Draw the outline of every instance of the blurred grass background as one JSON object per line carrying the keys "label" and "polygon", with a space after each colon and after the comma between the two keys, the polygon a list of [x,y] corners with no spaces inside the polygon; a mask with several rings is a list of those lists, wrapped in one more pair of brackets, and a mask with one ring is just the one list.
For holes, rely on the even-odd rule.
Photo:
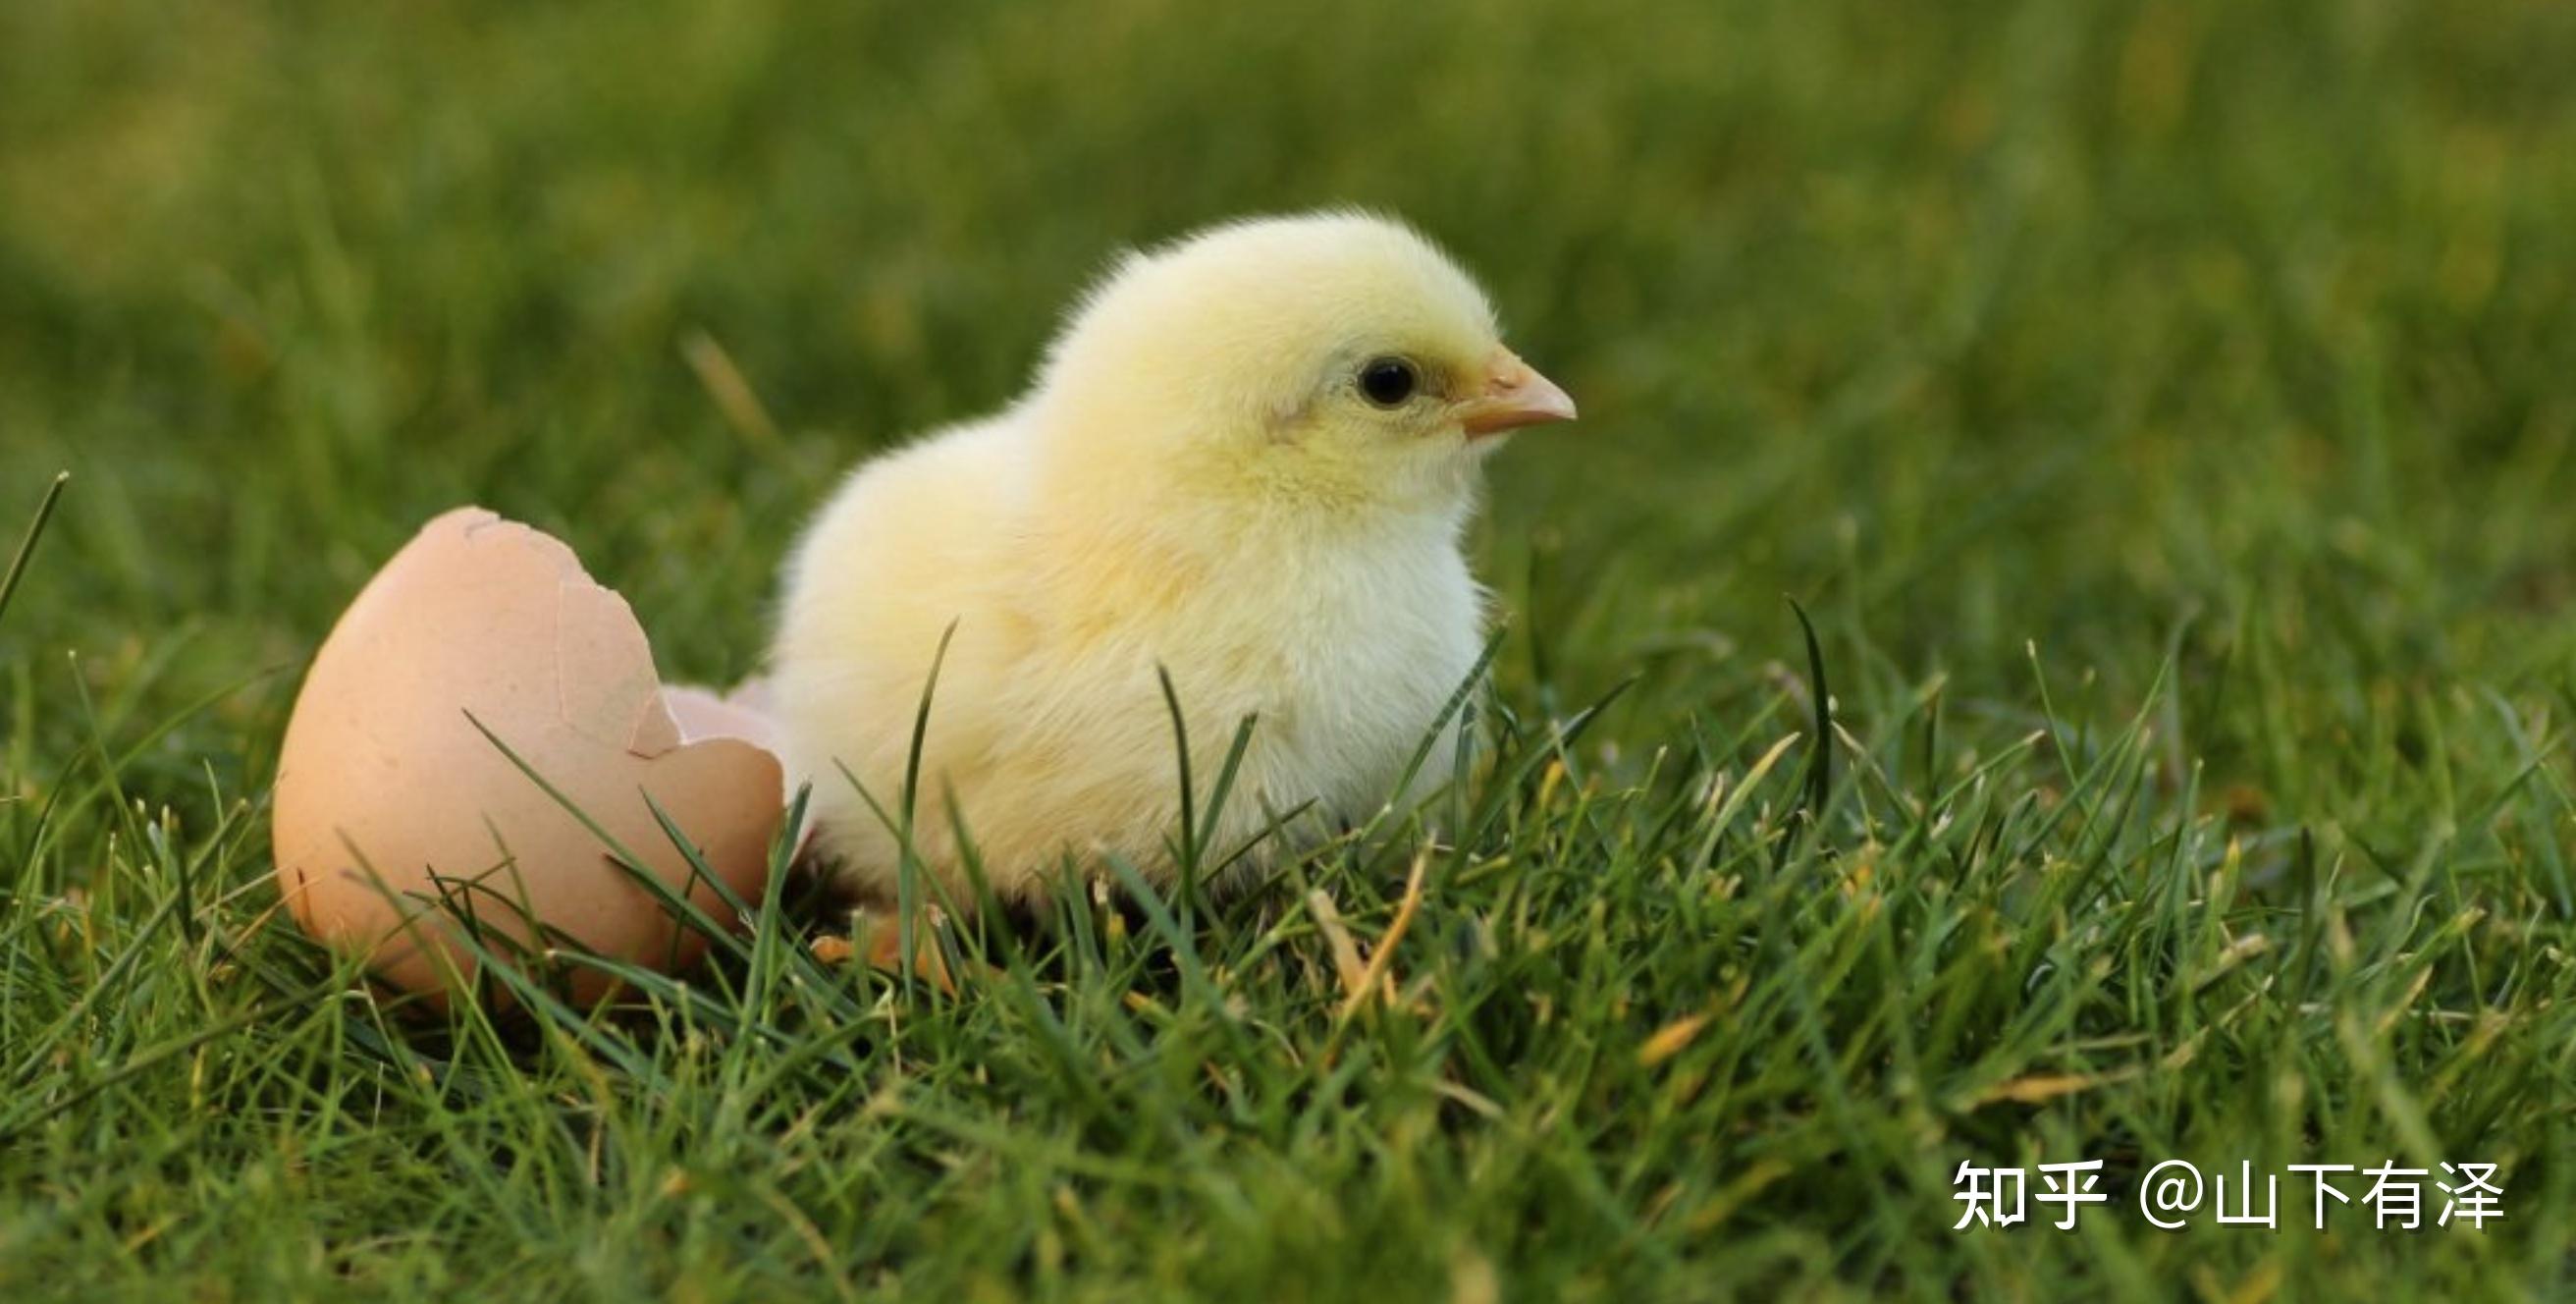
{"label": "blurred grass background", "polygon": [[[14,520],[61,467],[75,479],[0,636],[20,820],[94,741],[120,755],[122,792],[203,829],[263,789],[301,662],[373,568],[436,510],[472,500],[560,534],[637,605],[670,675],[723,682],[755,669],[774,568],[802,515],[857,456],[1012,396],[1066,301],[1116,248],[1244,213],[1352,202],[1407,216],[1486,279],[1520,349],[1581,398],[1581,427],[1524,438],[1499,461],[1478,551],[1514,622],[1503,692],[1532,711],[1567,709],[1643,672],[1592,737],[1614,779],[1699,714],[1729,725],[1802,666],[1784,592],[1817,612],[1853,725],[1939,675],[1970,738],[2038,727],[2032,647],[2060,695],[2111,721],[2155,702],[2174,770],[2206,762],[2207,810],[2276,838],[2307,828],[2396,848],[2460,821],[2471,790],[2559,794],[2492,873],[2518,948],[2567,943],[2565,723],[2576,697],[2576,8],[2564,4],[1832,3],[903,5],[788,3],[468,6],[16,0],[0,9],[0,519]],[[2516,1267],[2394,1241],[2346,1267],[2537,1287],[2567,1274],[2565,1223],[2521,1243]],[[1909,1260],[1846,1243],[1783,1278],[1808,1285]],[[2465,739],[2537,719],[2553,769]],[[2538,1050],[2515,1068],[2568,1114],[2570,1060]],[[98,813],[55,841],[111,840]],[[388,1194],[380,1234],[417,1235]]]}

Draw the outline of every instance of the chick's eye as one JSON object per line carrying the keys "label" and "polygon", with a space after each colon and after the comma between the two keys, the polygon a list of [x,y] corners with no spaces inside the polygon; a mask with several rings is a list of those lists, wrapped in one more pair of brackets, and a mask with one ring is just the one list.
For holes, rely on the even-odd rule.
{"label": "chick's eye", "polygon": [[1410,399],[1418,390],[1420,383],[1419,373],[1412,363],[1402,358],[1387,357],[1373,360],[1364,365],[1358,376],[1358,388],[1371,403],[1381,407],[1395,407]]}

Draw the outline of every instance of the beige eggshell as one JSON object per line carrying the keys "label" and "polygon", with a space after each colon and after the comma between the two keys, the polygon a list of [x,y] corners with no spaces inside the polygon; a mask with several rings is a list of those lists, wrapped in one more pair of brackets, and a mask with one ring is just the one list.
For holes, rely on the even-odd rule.
{"label": "beige eggshell", "polygon": [[[281,889],[295,918],[311,935],[343,951],[368,955],[373,973],[404,990],[436,998],[476,971],[432,876],[486,926],[528,943],[536,934],[518,908],[597,954],[673,972],[695,961],[705,943],[611,861],[605,844],[476,729],[477,720],[676,892],[690,882],[690,867],[647,807],[648,792],[739,898],[758,901],[784,808],[782,767],[767,745],[775,732],[759,711],[699,690],[663,690],[645,636],[623,599],[592,581],[565,544],[530,528],[469,507],[433,519],[361,592],[318,651],[286,730],[274,800],[273,835]],[[594,1002],[616,986],[598,970],[573,969],[574,996]],[[700,881],[689,896],[713,918],[732,922],[716,890]]]}
{"label": "beige eggshell", "polygon": [[774,754],[781,746],[781,733],[774,719],[767,712],[766,685],[757,679],[724,695],[696,686],[674,685],[663,689],[663,700],[685,739],[732,738],[743,740]]}

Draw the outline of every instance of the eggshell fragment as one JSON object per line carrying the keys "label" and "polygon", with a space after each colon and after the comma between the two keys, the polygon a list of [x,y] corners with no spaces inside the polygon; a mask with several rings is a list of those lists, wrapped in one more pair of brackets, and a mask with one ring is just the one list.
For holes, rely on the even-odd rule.
{"label": "eggshell fragment", "polygon": [[775,754],[781,745],[781,734],[775,719],[768,714],[766,685],[756,680],[723,695],[702,687],[677,685],[663,689],[663,701],[686,739],[736,738]]}
{"label": "eggshell fragment", "polygon": [[[698,881],[646,802],[648,792],[738,898],[758,900],[784,809],[782,767],[767,744],[774,732],[756,709],[697,690],[664,690],[643,633],[623,599],[592,581],[565,544],[530,528],[469,507],[433,519],[362,591],[318,651],[286,730],[274,800],[273,837],[282,893],[305,931],[340,950],[366,955],[373,973],[401,989],[438,999],[474,976],[478,960],[460,939],[456,907],[468,908],[479,927],[543,951],[532,920],[596,953],[644,968],[674,972],[697,960],[705,942],[611,859],[607,845],[483,734],[487,729],[654,875],[719,921],[730,914],[712,885]],[[574,997],[595,1002],[617,985],[597,969],[572,970]]]}

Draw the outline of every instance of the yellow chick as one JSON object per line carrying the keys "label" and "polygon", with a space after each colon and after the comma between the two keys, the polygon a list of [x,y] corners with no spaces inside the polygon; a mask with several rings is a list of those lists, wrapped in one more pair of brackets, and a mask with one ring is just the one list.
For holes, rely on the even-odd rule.
{"label": "yellow chick", "polygon": [[1260,835],[1275,814],[1303,806],[1351,823],[1426,794],[1449,775],[1456,721],[1408,792],[1393,789],[1481,654],[1485,613],[1459,541],[1478,496],[1480,462],[1511,428],[1574,418],[1570,397],[1503,346],[1487,299],[1445,256],[1406,226],[1358,213],[1327,213],[1229,223],[1123,261],[1074,308],[1030,392],[995,417],[942,430],[860,465],[808,529],[791,560],[772,661],[789,772],[812,783],[817,846],[864,899],[892,903],[901,859],[896,830],[917,711],[943,635],[953,627],[923,735],[912,844],[953,902],[974,900],[957,833],[961,822],[985,878],[1004,900],[1030,897],[1050,873],[1115,854],[1158,882],[1170,880],[1181,806],[1178,750],[1157,667],[1167,670],[1187,722],[1200,818],[1240,719],[1258,716],[1229,799],[1203,842],[1211,864]]}

